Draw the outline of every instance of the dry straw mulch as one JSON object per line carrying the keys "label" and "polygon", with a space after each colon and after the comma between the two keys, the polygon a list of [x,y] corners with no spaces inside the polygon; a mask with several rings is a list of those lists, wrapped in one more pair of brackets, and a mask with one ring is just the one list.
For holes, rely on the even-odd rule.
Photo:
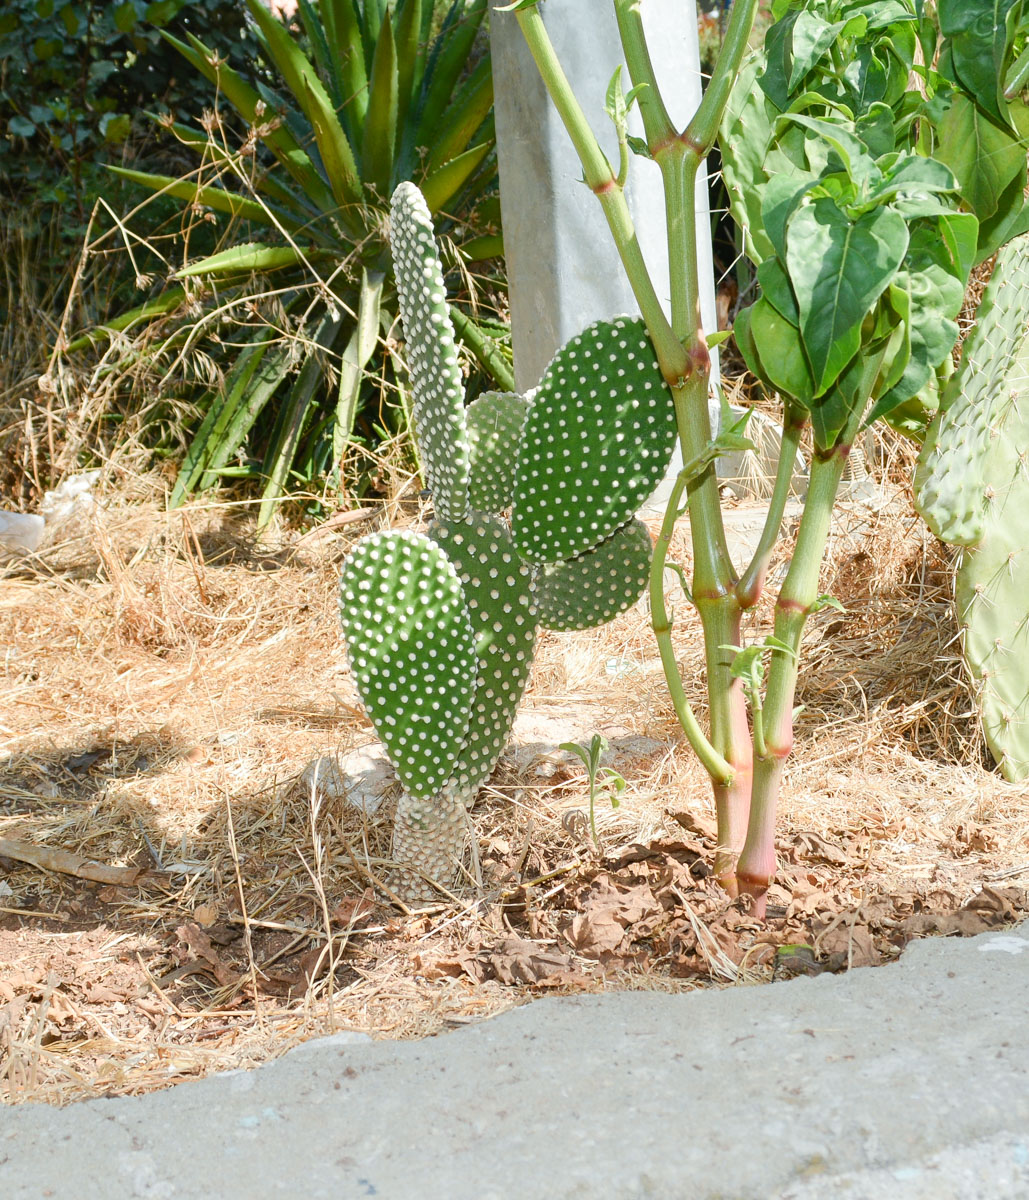
{"label": "dry straw mulch", "polygon": [[[732,986],[891,960],[912,936],[974,933],[1024,916],[1029,882],[1029,801],[989,770],[957,659],[945,552],[927,536],[899,488],[837,537],[823,583],[847,608],[820,612],[809,630],[796,748],[784,789],[778,876],[765,926],[719,894],[709,880],[714,831],[707,785],[677,731],[642,606],[598,632],[545,636],[514,744],[473,814],[481,889],[470,886],[421,913],[395,906],[379,885],[388,876],[389,806],[372,815],[312,792],[299,778],[306,764],[372,740],[347,673],[335,610],[338,569],[354,539],[372,528],[424,519],[413,499],[257,547],[241,509],[197,505],[174,514],[121,484],[38,556],[6,562],[0,584],[4,684],[0,712],[0,1095],[7,1102],[139,1093],[224,1068],[255,1065],[314,1035],[346,1027],[389,1038],[426,1036],[495,1014],[546,991]],[[618,809],[600,806],[600,852],[589,841],[583,768],[557,744],[603,732],[628,783]],[[700,636],[683,602],[675,631],[688,688],[702,710]],[[768,626],[768,603],[754,615],[755,632]]]}

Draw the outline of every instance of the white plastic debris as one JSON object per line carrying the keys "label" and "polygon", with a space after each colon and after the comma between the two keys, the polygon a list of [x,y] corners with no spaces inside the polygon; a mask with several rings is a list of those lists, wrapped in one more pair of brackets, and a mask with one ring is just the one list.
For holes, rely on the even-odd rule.
{"label": "white plastic debris", "polygon": [[57,488],[46,492],[40,505],[40,512],[48,524],[55,524],[63,521],[74,515],[84,514],[92,511],[95,503],[92,493],[101,472],[99,468],[67,477]]}
{"label": "white plastic debris", "polygon": [[0,545],[7,549],[31,553],[37,550],[42,540],[45,530],[45,522],[43,517],[31,514],[25,514],[0,510]]}

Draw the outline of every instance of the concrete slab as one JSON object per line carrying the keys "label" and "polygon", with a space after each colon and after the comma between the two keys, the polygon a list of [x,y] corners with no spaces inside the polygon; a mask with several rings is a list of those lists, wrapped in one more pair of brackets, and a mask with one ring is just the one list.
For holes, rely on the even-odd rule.
{"label": "concrete slab", "polygon": [[222,1075],[139,1098],[92,1101],[58,1110],[32,1104],[0,1112],[0,1194],[7,1200],[85,1200],[301,1197],[490,1200],[527,1196],[554,1198],[736,1198],[891,1200],[1018,1200],[1029,1195],[1029,926],[963,941],[936,939],[912,944],[897,965],[752,988],[673,995],[641,992],[543,999],[488,1022],[422,1042],[375,1042],[349,1034],[312,1042],[253,1072]]}

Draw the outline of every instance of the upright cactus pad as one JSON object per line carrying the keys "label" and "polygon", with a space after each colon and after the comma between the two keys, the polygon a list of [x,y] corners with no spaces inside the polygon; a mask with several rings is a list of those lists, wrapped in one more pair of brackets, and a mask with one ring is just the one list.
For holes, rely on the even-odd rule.
{"label": "upright cactus pad", "polygon": [[498,513],[510,507],[513,501],[515,466],[521,432],[530,406],[529,400],[517,394],[491,391],[481,395],[466,408],[466,417],[471,459],[470,504],[473,510],[486,513]]}
{"label": "upright cactus pad", "polygon": [[1000,253],[977,314],[976,326],[964,344],[960,368],[950,380],[919,457],[915,478],[915,502],[930,528],[943,541],[957,545],[973,546],[983,536],[986,520],[984,505],[986,478],[999,417],[1006,403],[1006,380],[1025,339],[1027,316],[1026,290],[1029,285],[1029,239],[1023,236],[1008,244]]}
{"label": "upright cactus pad", "polygon": [[642,595],[647,585],[653,548],[650,534],[641,521],[635,518],[599,545],[578,558],[544,567],[539,571],[534,584],[535,597],[542,626],[555,630],[567,631],[591,628],[611,620],[632,606]]}
{"label": "upright cactus pad", "polygon": [[478,669],[471,724],[450,784],[470,803],[477,789],[488,779],[507,742],[518,705],[527,683],[533,658],[538,623],[532,601],[530,568],[519,558],[506,525],[496,516],[473,514],[462,522],[435,522],[428,533],[448,555],[460,579],[474,632]]}
{"label": "upright cactus pad", "polygon": [[1029,778],[1029,340],[1023,340],[1021,355],[1004,383],[1003,403],[995,419],[989,452],[982,510],[983,532],[975,546],[965,548],[957,575],[956,602],[966,661],[979,689],[979,704],[985,737],[1003,775],[1013,783]]}
{"label": "upright cactus pad", "polygon": [[430,214],[420,191],[411,183],[401,183],[393,194],[391,210],[391,245],[414,398],[414,421],[421,455],[437,516],[461,519],[468,510],[469,450],[465,424],[464,388]]}
{"label": "upright cactus pad", "polygon": [[439,791],[453,774],[469,732],[478,671],[475,638],[460,580],[445,552],[427,538],[408,532],[374,534],[359,542],[346,561],[341,580],[341,617],[356,686],[369,716],[388,752],[403,786],[416,798],[426,800]]}
{"label": "upright cactus pad", "polygon": [[551,563],[580,556],[624,526],[663,477],[677,439],[673,403],[642,319],[622,317],[593,324],[559,350],[546,372],[526,420],[517,465],[511,528],[520,553],[532,562]]}
{"label": "upright cactus pad", "polygon": [[976,683],[984,735],[1005,777],[1014,782],[1029,777],[1029,337],[1029,235],[1023,235],[1002,248],[978,310],[976,327],[965,341],[961,365],[946,388],[943,413],[934,421],[920,457],[915,483],[917,506],[941,540],[965,546],[956,577],[956,601],[966,663]]}

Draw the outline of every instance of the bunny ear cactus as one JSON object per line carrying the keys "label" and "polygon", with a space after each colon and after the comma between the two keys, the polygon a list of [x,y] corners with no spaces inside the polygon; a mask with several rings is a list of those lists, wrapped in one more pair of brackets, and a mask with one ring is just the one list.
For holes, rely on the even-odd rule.
{"label": "bunny ear cactus", "polygon": [[[557,356],[533,400],[511,393],[485,393],[467,408],[429,211],[418,189],[406,182],[393,193],[391,239],[412,384],[414,425],[436,513],[426,536],[409,532],[372,535],[358,544],[342,572],[341,617],[357,691],[403,785],[393,837],[398,893],[420,899],[426,880],[449,884],[458,872],[468,826],[466,810],[502,755],[530,672],[538,628],[583,629],[608,621],[640,599],[648,578],[651,538],[632,513],[666,469],[676,437],[669,396],[642,325],[627,318],[594,324]],[[513,510],[513,530],[500,514]],[[558,459],[558,471],[546,468],[551,455]]]}
{"label": "bunny ear cactus", "polygon": [[985,737],[1005,777],[1013,782],[1029,778],[1029,526],[1029,350],[1026,297],[1029,286],[1029,236],[1022,236],[1002,249],[979,308],[976,327],[965,342],[961,365],[944,395],[942,413],[933,421],[921,454],[915,480],[916,500],[923,517],[941,540],[964,547],[956,581],[956,603],[966,663],[979,688],[979,701]]}

